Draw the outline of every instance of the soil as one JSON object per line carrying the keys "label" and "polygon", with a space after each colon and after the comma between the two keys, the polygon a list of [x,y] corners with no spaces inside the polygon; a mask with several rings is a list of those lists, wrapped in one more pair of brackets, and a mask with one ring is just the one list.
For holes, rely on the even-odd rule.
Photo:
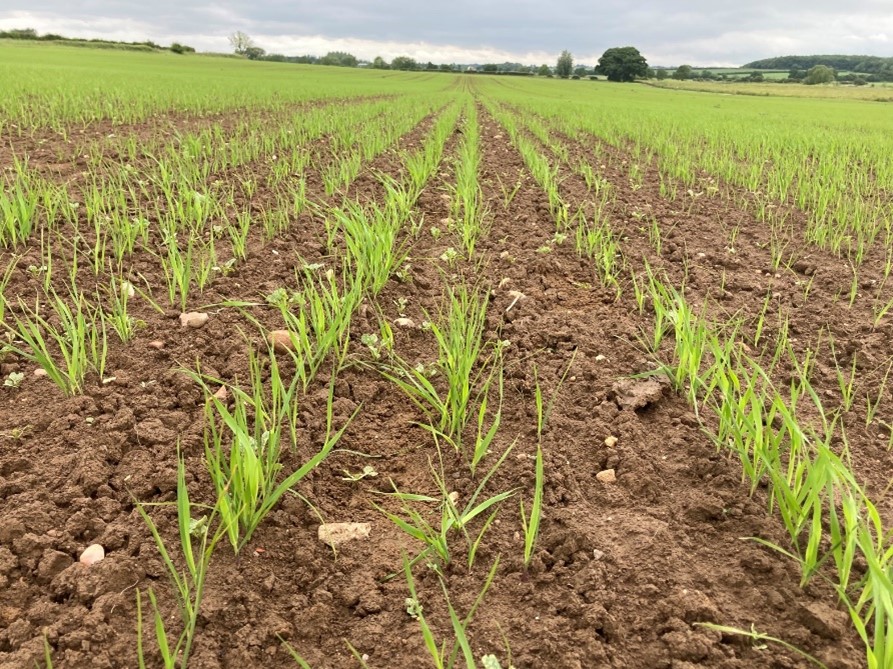
{"label": "soil", "polygon": [[[462,281],[490,292],[485,338],[508,341],[501,427],[484,468],[510,447],[512,451],[486,485],[486,495],[513,490],[484,536],[470,569],[461,536],[451,543],[455,556],[441,577],[458,615],[468,613],[497,560],[494,578],[468,628],[475,657],[491,653],[520,669],[614,667],[790,668],[812,666],[798,654],[697,625],[706,622],[757,630],[783,639],[835,669],[864,667],[864,650],[832,590],[818,579],[801,589],[798,565],[747,537],[785,544],[785,535],[760,488],[751,497],[738,464],[709,441],[687,403],[663,384],[629,379],[654,367],[637,341],[653,324],[635,309],[631,295],[603,288],[570,243],[556,244],[547,201],[501,127],[479,107],[483,157],[480,177],[492,224],[471,261],[444,262],[439,258],[459,241],[449,232],[449,186],[460,130],[450,139],[440,171],[423,192],[413,213],[423,232],[409,239],[411,281],[393,280],[354,316],[350,363],[335,380],[334,425],[341,427],[356,412],[335,452],[296,488],[297,495],[283,498],[237,557],[224,541],[214,554],[190,666],[200,669],[297,666],[283,647],[284,639],[315,668],[360,667],[348,644],[374,668],[429,666],[419,622],[407,613],[408,590],[401,561],[421,548],[372,505],[398,512],[396,502],[377,493],[392,490],[437,495],[431,464],[441,467],[430,435],[417,425],[424,415],[374,367],[361,336],[378,330],[376,308],[389,320],[407,316],[419,325],[438,310],[446,287]],[[214,493],[203,464],[204,395],[182,370],[196,367],[233,385],[246,374],[248,341],[260,349],[261,337],[237,310],[211,306],[225,299],[258,302],[279,286],[292,286],[298,262],[341,263],[325,256],[323,219],[304,211],[289,230],[267,243],[257,239],[248,258],[189,305],[211,316],[202,329],[180,328],[177,310],[160,313],[136,299],[133,313],[146,324],[130,344],[111,343],[105,383],[93,377],[82,395],[66,399],[48,379],[32,377],[33,367],[9,354],[0,371],[27,373],[21,388],[0,388],[0,668],[42,665],[46,638],[57,667],[136,667],[136,590],[155,592],[169,628],[179,629],[173,594],[160,554],[135,505],[144,502],[169,547],[178,545],[175,500],[178,449],[185,459],[191,500],[209,504]],[[686,259],[693,296],[715,295],[724,273],[723,305],[752,312],[769,289],[790,312],[805,345],[822,326],[831,326],[840,349],[872,366],[881,364],[888,325],[865,332],[867,299],[846,310],[830,299],[849,279],[845,263],[809,247],[802,260],[818,275],[808,301],[799,301],[801,273],[766,276],[765,232],[747,211],[713,197],[685,213],[659,196],[655,172],[646,170],[644,187],[631,191],[622,171],[623,148],[613,148],[603,174],[620,192],[611,222],[624,232],[623,252],[634,273],[649,259],[677,272]],[[537,441],[534,372],[551,410],[543,435],[545,486],[542,527],[531,562],[525,569],[518,500],[531,507]],[[284,456],[284,472],[298,468],[324,442],[329,370],[324,370],[301,400],[298,450]],[[430,118],[366,168],[347,196],[381,201],[384,193],[373,171],[397,172],[401,148],[417,147],[431,125]],[[414,571],[420,604],[437,640],[453,638],[439,575],[421,563]],[[856,471],[880,490],[890,456],[872,426],[850,436]],[[422,328],[394,326],[395,351],[413,365],[436,359],[434,336]],[[461,501],[469,499],[482,479],[471,477],[464,455],[442,449],[443,478]],[[332,550],[316,538],[321,516],[327,522],[370,522],[370,535]],[[667,231],[665,255],[657,257],[632,212],[652,211]],[[32,302],[39,285],[21,263],[5,293]],[[731,260],[722,245],[730,220],[740,224],[739,250]],[[105,547],[106,559],[87,568],[76,560],[94,542]],[[258,307],[250,312],[268,328],[281,327],[274,310]],[[145,611],[149,666],[160,666]],[[586,198],[584,186],[567,176],[567,197]],[[147,253],[137,252],[148,282],[158,281]],[[308,197],[325,202],[320,180],[308,178]],[[523,183],[506,205],[499,184]],[[371,463],[378,476],[345,481]],[[819,380],[822,391],[835,389],[833,376]],[[594,146],[575,146],[580,155],[592,155]]]}

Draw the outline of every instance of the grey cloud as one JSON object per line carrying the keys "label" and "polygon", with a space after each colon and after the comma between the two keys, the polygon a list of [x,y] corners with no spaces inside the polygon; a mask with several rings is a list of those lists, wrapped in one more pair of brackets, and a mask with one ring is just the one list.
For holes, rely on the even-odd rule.
{"label": "grey cloud", "polygon": [[[672,65],[678,59],[701,64],[720,62],[736,63],[789,52],[784,49],[815,53],[828,51],[885,55],[893,51],[893,21],[888,0],[857,0],[844,6],[837,0],[792,0],[782,4],[765,0],[743,3],[723,4],[705,0],[676,1],[644,0],[634,4],[619,0],[590,1],[566,0],[548,5],[530,0],[458,0],[452,3],[429,4],[414,0],[391,0],[375,3],[350,0],[323,3],[298,0],[199,2],[160,0],[149,2],[98,0],[77,3],[37,0],[21,11],[63,31],[67,20],[81,32],[96,24],[112,32],[115,19],[127,22],[127,30],[149,32],[133,38],[193,37],[204,48],[227,49],[225,35],[240,29],[252,35],[262,47],[265,38],[276,45],[285,43],[283,38],[290,37],[298,54],[301,37],[415,44],[471,50],[489,50],[506,54],[555,53],[566,48],[576,54],[594,56],[611,46],[635,44],[656,63]],[[0,8],[0,25],[8,25],[14,11]]]}

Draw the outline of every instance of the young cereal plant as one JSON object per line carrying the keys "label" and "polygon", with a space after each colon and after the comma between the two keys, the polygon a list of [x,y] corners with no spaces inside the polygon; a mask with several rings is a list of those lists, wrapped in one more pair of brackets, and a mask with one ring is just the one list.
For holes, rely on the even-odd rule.
{"label": "young cereal plant", "polygon": [[533,370],[534,378],[534,397],[537,420],[536,430],[537,436],[537,450],[535,458],[535,471],[534,492],[529,515],[526,511],[523,498],[520,501],[520,511],[524,540],[524,565],[526,570],[529,566],[539,532],[542,510],[542,504],[544,484],[544,472],[542,442],[543,433],[547,425],[558,394],[569,373],[576,356],[576,349],[549,400],[548,404],[544,404],[542,388],[540,384],[537,369],[535,365]]}
{"label": "young cereal plant", "polygon": [[517,194],[523,186],[523,176],[519,176],[513,187],[509,187],[504,183],[499,175],[497,175],[497,182],[502,194],[502,199],[503,209],[507,211],[512,202]]}
{"label": "young cereal plant", "polygon": [[536,455],[534,496],[531,504],[529,517],[525,509],[523,497],[520,501],[520,511],[524,540],[524,566],[526,572],[533,557],[533,551],[538,537],[541,518],[544,480],[544,472],[542,446],[538,443]]}
{"label": "young cereal plant", "polygon": [[[0,191],[0,245],[7,248],[21,244],[29,238],[37,222],[37,217],[40,200],[39,195],[35,190],[28,188],[20,178],[15,183]],[[16,161],[16,169],[22,174],[23,167]]]}
{"label": "young cereal plant", "polygon": [[[402,506],[402,515],[391,513],[377,504],[373,505],[401,530],[424,545],[422,550],[411,562],[411,566],[425,559],[431,567],[439,571],[452,562],[453,555],[450,544],[451,536],[457,532],[464,538],[467,550],[467,566],[470,571],[473,566],[478,548],[486,532],[495,519],[499,504],[513,495],[516,491],[510,490],[485,498],[483,492],[487,483],[499,468],[513,448],[513,443],[487,473],[466,503],[460,507],[457,495],[448,491],[441,461],[439,471],[429,462],[433,479],[440,493],[439,497],[400,492],[391,480],[393,493],[380,493],[399,500]],[[440,513],[440,524],[433,525],[426,520],[424,513],[416,508],[417,503],[438,504]],[[489,512],[476,536],[469,533],[469,525],[477,518]]]}
{"label": "young cereal plant", "polygon": [[607,287],[612,287],[619,293],[618,273],[623,263],[619,241],[607,221],[601,215],[601,211],[597,212],[590,223],[581,209],[574,217],[576,223],[575,236],[576,248],[579,255],[588,257],[595,261],[597,271],[602,284]]}
{"label": "young cereal plant", "polygon": [[[888,365],[885,373],[883,377],[877,394],[874,399],[869,395],[866,396],[866,427],[870,426],[874,421],[878,411],[880,403],[884,396],[886,387],[890,374],[893,369],[893,360]],[[891,430],[891,439],[893,439],[893,430]]]}
{"label": "young cereal plant", "polygon": [[[217,507],[212,510],[209,517],[194,519],[191,514],[192,505],[189,499],[185,476],[185,464],[178,452],[177,511],[180,548],[185,569],[181,570],[176,564],[155,523],[144,508],[144,504],[137,503],[136,508],[150,530],[172,583],[182,627],[180,633],[171,640],[170,633],[166,628],[153,591],[149,590],[148,595],[154,616],[155,634],[164,669],[187,668],[194,641],[199,613],[205,590],[205,582],[214,548],[226,533],[226,525],[218,521]],[[139,669],[146,669],[145,653],[143,647],[142,603],[141,592],[137,590],[137,660]],[[197,555],[192,541],[197,534],[199,538]]]}
{"label": "young cereal plant", "polygon": [[213,393],[199,374],[190,372],[191,377],[203,386],[207,398],[205,446],[206,463],[217,494],[217,507],[234,551],[238,553],[250,540],[255,530],[283,495],[325,460],[355,416],[356,411],[337,432],[333,431],[334,375],[329,388],[326,417],[326,439],[322,448],[295,471],[277,484],[282,467],[280,457],[284,441],[294,449],[297,445],[298,375],[288,385],[282,378],[274,355],[270,358],[269,379],[269,397],[266,390],[261,358],[252,352],[250,356],[250,388],[248,392],[232,386],[234,405],[232,410]]}
{"label": "young cereal plant", "polygon": [[[481,603],[495,576],[499,563],[498,557],[494,562],[482,587],[465,618],[460,618],[452,604],[444,580],[440,576],[440,582],[453,630],[454,640],[451,649],[446,638],[438,645],[432,629],[425,619],[424,608],[419,599],[411,569],[411,563],[404,556],[404,572],[410,595],[406,600],[406,610],[408,615],[417,620],[420,626],[426,649],[436,669],[452,669],[458,666],[460,652],[466,669],[477,669],[477,664],[468,638],[467,629]],[[484,669],[494,666],[485,662]]]}
{"label": "young cereal plant", "polygon": [[341,209],[336,209],[330,213],[343,235],[346,246],[347,270],[362,285],[362,289],[376,295],[381,291],[388,279],[406,259],[408,249],[405,243],[398,245],[397,238],[404,221],[396,204],[384,207],[373,205],[367,210],[357,203],[346,201]]}
{"label": "young cereal plant", "polygon": [[290,339],[289,355],[293,358],[305,390],[329,355],[336,354],[336,368],[343,362],[349,341],[349,332],[351,320],[362,299],[362,285],[358,277],[345,268],[343,274],[345,285],[340,287],[333,270],[328,270],[319,277],[312,266],[307,266],[297,279],[301,289],[290,298],[272,303],[278,306]]}
{"label": "young cereal plant", "polygon": [[0,322],[4,321],[6,307],[8,303],[6,295],[6,290],[11,280],[14,271],[20,259],[20,256],[15,256],[12,260],[8,262],[7,266],[2,275],[0,275]]}
{"label": "young cereal plant", "polygon": [[881,321],[893,307],[893,298],[892,298],[884,304],[879,301],[876,301],[872,308],[873,312],[873,320],[872,324],[874,329],[878,328]]}
{"label": "young cereal plant", "polygon": [[854,389],[857,373],[857,357],[854,353],[848,377],[841,368],[839,362],[832,339],[830,346],[835,366],[836,377],[842,400],[841,407],[844,412],[849,412],[853,406],[854,400]]}
{"label": "young cereal plant", "polygon": [[108,311],[103,312],[106,321],[118,336],[121,341],[125,343],[129,342],[134,336],[137,324],[136,320],[128,313],[128,302],[134,296],[135,290],[132,284],[128,281],[112,277],[109,287],[105,290],[109,303]]}
{"label": "young cereal plant", "polygon": [[429,322],[429,327],[437,342],[439,357],[435,367],[446,382],[445,391],[437,390],[425,368],[413,367],[401,359],[396,358],[396,368],[382,370],[384,376],[395,383],[429,418],[431,431],[442,435],[459,451],[462,447],[462,435],[477,399],[485,395],[492,383],[497,368],[496,364],[501,344],[497,344],[497,350],[486,360],[480,360],[485,346],[483,339],[488,297],[486,291],[479,289],[471,290],[462,284],[449,288],[437,322]]}
{"label": "young cereal plant", "polygon": [[[89,305],[81,294],[70,295],[74,305],[74,309],[54,291],[46,304],[58,325],[52,323],[42,315],[39,302],[32,309],[20,302],[23,317],[13,316],[14,324],[1,323],[13,336],[25,343],[24,348],[13,343],[8,347],[24,358],[33,362],[46,371],[48,377],[69,396],[77,395],[82,391],[86,374],[92,369],[102,376],[104,372],[107,354],[107,342],[106,323],[101,310]],[[62,358],[59,363],[56,359],[57,355]]]}

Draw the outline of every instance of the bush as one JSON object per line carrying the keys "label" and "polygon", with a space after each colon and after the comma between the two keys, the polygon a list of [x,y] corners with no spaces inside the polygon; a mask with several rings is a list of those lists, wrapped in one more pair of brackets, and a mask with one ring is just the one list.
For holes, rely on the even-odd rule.
{"label": "bush", "polygon": [[824,65],[816,65],[809,69],[803,82],[808,85],[824,84],[833,82],[836,78],[836,72],[831,68]]}

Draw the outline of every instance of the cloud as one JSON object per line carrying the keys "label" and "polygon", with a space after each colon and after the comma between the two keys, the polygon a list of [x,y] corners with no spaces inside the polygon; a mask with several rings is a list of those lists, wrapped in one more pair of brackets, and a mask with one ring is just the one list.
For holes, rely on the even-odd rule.
{"label": "cloud", "polygon": [[658,0],[641,0],[633,5],[623,0],[564,0],[548,5],[530,0],[456,0],[451,3],[430,4],[412,0],[382,0],[373,4],[362,0],[338,0],[322,3],[299,0],[224,0],[220,2],[97,0],[79,2],[34,0],[27,10],[0,10],[0,28],[23,27],[74,36],[132,40],[180,41],[207,51],[229,51],[227,35],[238,29],[248,33],[267,51],[297,55],[343,49],[363,58],[409,55],[421,61],[469,63],[515,61],[531,64],[552,63],[563,48],[574,53],[578,62],[594,63],[606,47],[636,45],[652,64],[737,64],[773,55],[838,52],[886,56],[893,33],[893,19],[888,0],[854,0],[843,6],[838,0],[790,0],[784,3],[766,0],[727,4],[704,0],[679,0],[671,4]]}

